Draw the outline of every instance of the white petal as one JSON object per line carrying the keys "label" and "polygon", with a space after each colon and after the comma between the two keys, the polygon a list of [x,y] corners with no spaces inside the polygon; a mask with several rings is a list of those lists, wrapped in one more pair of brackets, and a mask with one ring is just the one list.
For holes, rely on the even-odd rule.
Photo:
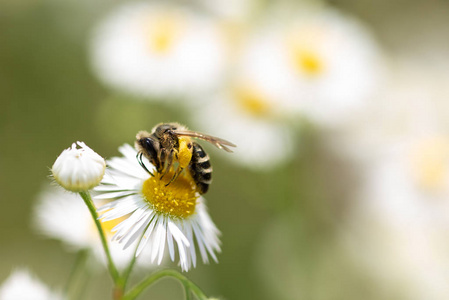
{"label": "white petal", "polygon": [[[169,252],[171,260],[174,261],[175,257],[173,241],[173,237],[170,230],[167,230],[167,240]],[[169,221],[167,219],[167,226],[168,228],[168,223]]]}
{"label": "white petal", "polygon": [[192,221],[192,227],[195,233],[195,234],[197,241],[198,246],[200,250],[201,255],[204,263],[208,263],[208,258],[205,247],[203,242],[203,238],[202,240],[199,235],[201,234],[201,233],[195,224]]}
{"label": "white petal", "polygon": [[123,249],[125,249],[129,247],[135,240],[139,240],[143,233],[148,227],[148,226],[152,219],[147,213],[144,217],[143,215],[142,218],[134,225],[133,230],[128,233],[127,232],[127,237],[122,241],[127,241]]}
{"label": "white petal", "polygon": [[176,241],[179,243],[184,243],[188,248],[190,245],[190,244],[188,240],[178,227],[174,222],[169,220],[168,223],[168,227]]}
{"label": "white petal", "polygon": [[156,215],[149,224],[148,228],[145,232],[144,236],[141,242],[138,247],[136,255],[139,255],[149,240],[152,236],[153,235],[153,231],[157,222],[157,220]]}
{"label": "white petal", "polygon": [[108,199],[119,198],[123,197],[137,194],[136,191],[120,191],[116,192],[113,192],[105,193],[98,195],[94,196],[94,200],[101,200]]}
{"label": "white petal", "polygon": [[154,262],[158,254],[159,248],[160,248],[160,244],[162,239],[162,235],[164,234],[163,225],[163,221],[164,217],[162,216],[158,216],[157,222],[155,230],[154,242],[152,245],[151,262]]}
{"label": "white petal", "polygon": [[192,229],[190,222],[184,222],[184,227],[186,234],[191,246],[189,247],[190,251],[190,255],[192,260],[193,266],[194,267],[196,267],[196,251],[195,246]]}
{"label": "white petal", "polygon": [[165,246],[166,236],[167,235],[166,232],[167,232],[166,228],[167,226],[165,218],[164,219],[161,225],[160,225],[162,233],[160,238],[161,238],[160,244],[159,251],[158,265],[160,265],[162,261],[162,259],[164,255]]}

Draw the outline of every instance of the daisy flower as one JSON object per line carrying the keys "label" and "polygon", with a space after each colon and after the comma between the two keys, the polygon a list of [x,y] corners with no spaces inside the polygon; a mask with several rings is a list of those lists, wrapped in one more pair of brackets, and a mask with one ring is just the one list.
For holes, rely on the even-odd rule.
{"label": "daisy flower", "polygon": [[362,109],[376,90],[380,82],[381,72],[381,56],[377,44],[369,33],[360,23],[333,10],[323,8],[319,10],[297,13],[282,14],[274,21],[270,22],[252,35],[248,42],[244,69],[252,72],[252,76],[261,86],[276,93],[279,105],[288,109],[296,111],[323,125],[333,125],[343,123],[355,113]]}
{"label": "daisy flower", "polygon": [[[78,251],[84,249],[91,249],[96,258],[96,261],[100,261],[106,265],[106,259],[102,245],[98,235],[98,231],[87,208],[79,196],[79,195],[67,192],[58,187],[48,187],[39,194],[34,210],[33,221],[33,227],[38,232],[44,236],[62,241],[71,251]],[[118,268],[123,269],[129,264],[134,254],[134,250],[131,248],[125,250],[117,243],[113,242],[108,245],[114,262]],[[110,240],[113,235],[111,231],[122,219],[100,222],[107,238]],[[135,265],[142,267],[150,267],[151,264],[149,260],[148,251],[144,251]]]}
{"label": "daisy flower", "polygon": [[208,97],[211,101],[195,109],[195,118],[191,121],[196,123],[198,128],[204,128],[218,136],[224,136],[233,141],[238,145],[231,158],[239,164],[257,170],[268,170],[287,161],[293,156],[293,132],[285,121],[288,117],[280,108],[277,102],[277,97],[262,86],[254,84],[249,80],[244,79],[218,94]]}
{"label": "daisy flower", "polygon": [[24,269],[17,269],[4,281],[0,287],[0,299],[3,300],[59,300],[67,299],[60,294],[52,291],[45,285],[40,281],[33,276],[28,270]]}
{"label": "daisy flower", "polygon": [[414,223],[421,222],[429,226],[449,229],[449,204],[446,200],[449,196],[449,132],[428,132],[407,137],[403,137],[403,141],[385,147],[375,160],[370,163],[366,163],[366,180],[363,197],[366,201],[367,206],[385,213],[381,218],[395,222]]}
{"label": "daisy flower", "polygon": [[103,158],[82,142],[76,142],[69,148],[63,151],[56,160],[51,169],[54,180],[65,189],[74,192],[80,192],[88,190],[99,184],[105,172],[106,164]]}
{"label": "daisy flower", "polygon": [[[438,68],[427,66],[421,60],[399,57],[393,57],[395,64],[390,64],[388,76],[385,81],[389,82],[382,91],[382,95],[372,102],[368,111],[358,115],[358,119],[351,127],[347,126],[342,130],[336,130],[326,137],[331,147],[349,158],[356,158],[363,162],[367,162],[394,150],[394,148],[406,148],[428,137],[445,135],[449,130],[449,123],[446,113],[449,109],[448,103],[449,87],[444,79],[449,76],[446,67],[443,72]],[[447,62],[441,61],[440,66]]]}
{"label": "daisy flower", "polygon": [[[146,246],[151,254],[151,261],[160,264],[164,256],[164,252],[167,248],[171,259],[174,262],[176,249],[179,256],[179,262],[183,271],[188,271],[192,266],[196,267],[196,254],[195,245],[199,249],[203,262],[207,264],[209,255],[217,263],[216,252],[220,252],[219,232],[208,214],[204,199],[196,190],[196,186],[189,173],[184,172],[174,181],[167,185],[174,173],[168,173],[162,180],[160,175],[153,170],[154,177],[142,168],[136,159],[137,151],[129,145],[126,144],[119,148],[124,157],[114,157],[108,161],[109,168],[101,185],[94,190],[99,193],[94,199],[117,199],[100,208],[101,217],[105,222],[129,215],[127,219],[123,221],[112,230],[116,233],[112,239],[123,243],[125,248],[140,240],[137,252],[137,256]],[[143,158],[144,163],[149,170],[154,169],[147,159]]]}
{"label": "daisy flower", "polygon": [[214,88],[222,75],[225,64],[225,49],[219,29],[213,21],[180,7],[136,2],[121,6],[99,24],[93,36],[91,46],[91,57],[93,69],[98,78],[108,85],[115,88],[138,95],[163,98],[172,97],[183,97]]}
{"label": "daisy flower", "polygon": [[412,139],[387,151],[370,165],[366,175],[366,181],[359,195],[359,202],[350,216],[349,230],[352,234],[348,244],[361,265],[378,280],[383,289],[397,289],[409,299],[446,299],[449,292],[447,282],[449,278],[449,244],[447,237],[449,226],[449,204],[447,200],[449,195],[449,135],[426,134]]}
{"label": "daisy flower", "polygon": [[358,147],[365,168],[364,182],[360,187],[357,204],[350,215],[349,227],[354,236],[349,245],[355,254],[364,253],[359,258],[366,270],[375,276],[385,288],[401,288],[407,299],[446,299],[449,292],[447,282],[449,278],[449,244],[447,238],[449,224],[449,128],[446,116],[447,94],[447,84],[431,77],[436,75],[425,71],[424,67],[408,63],[395,76],[391,82],[395,85],[386,92],[390,95],[380,101],[377,115],[382,115],[375,125],[369,122],[370,126],[357,128],[370,138],[369,143],[362,143],[354,138],[350,145],[365,144],[363,148]]}
{"label": "daisy flower", "polygon": [[293,154],[293,133],[288,120],[296,116],[289,105],[286,96],[291,90],[283,82],[278,80],[274,83],[269,84],[261,79],[261,72],[266,72],[265,67],[273,62],[263,60],[254,64],[255,57],[266,50],[265,45],[256,44],[261,48],[254,49],[254,37],[249,36],[249,42],[241,45],[241,49],[230,78],[220,89],[206,97],[207,101],[194,108],[194,117],[191,121],[197,124],[197,128],[204,128],[218,136],[224,136],[232,140],[239,145],[230,159],[237,161],[239,165],[248,167],[257,170],[269,170],[289,160]]}

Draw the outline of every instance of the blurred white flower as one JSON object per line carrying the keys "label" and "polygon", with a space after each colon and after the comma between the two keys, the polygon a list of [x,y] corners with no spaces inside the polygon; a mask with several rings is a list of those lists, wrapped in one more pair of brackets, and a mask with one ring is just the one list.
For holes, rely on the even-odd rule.
{"label": "blurred white flower", "polygon": [[425,136],[397,148],[380,159],[373,161],[369,168],[366,183],[359,197],[359,202],[352,213],[352,218],[349,226],[352,240],[349,244],[362,265],[381,285],[383,289],[391,289],[404,293],[407,300],[431,299],[440,300],[446,299],[449,292],[449,241],[447,235],[449,228],[449,135],[444,136]]}
{"label": "blurred white flower", "polygon": [[116,10],[99,24],[94,33],[91,45],[91,58],[94,71],[101,80],[109,86],[139,95],[162,98],[177,97],[183,97],[214,88],[223,74],[226,58],[222,35],[213,21],[183,8],[166,5],[159,5],[142,2],[137,2],[124,5]]}
{"label": "blurred white flower", "polygon": [[[57,187],[48,187],[39,194],[34,210],[33,221],[33,226],[36,231],[49,238],[57,239],[61,241],[71,250],[77,251],[83,249],[90,249],[98,260],[106,265],[107,263],[105,255],[97,229],[90,213],[79,195],[67,192]],[[118,268],[123,268],[127,266],[133,257],[134,249],[130,248],[123,251],[122,246],[115,242],[110,242],[109,247],[113,260]],[[114,226],[118,224],[120,220],[101,222],[101,223],[107,239],[110,240],[113,235],[111,231]],[[136,266],[145,267],[150,267],[151,264],[149,260],[148,251],[144,251],[141,256],[136,262]]]}
{"label": "blurred white flower", "polygon": [[[173,175],[173,172],[167,174],[164,179],[154,170],[154,177],[141,167],[136,157],[138,151],[126,144],[118,149],[125,156],[113,158],[107,162],[111,168],[107,170],[103,183],[95,189],[99,194],[95,199],[117,199],[100,208],[101,218],[106,221],[118,219],[130,215],[127,219],[123,221],[112,230],[116,232],[113,239],[123,243],[125,248],[138,241],[142,237],[139,245],[137,255],[146,248],[151,254],[151,261],[160,264],[167,248],[172,261],[175,260],[175,241],[177,245],[180,265],[183,271],[188,271],[192,266],[196,267],[196,254],[195,243],[199,250],[204,263],[208,262],[208,254],[217,262],[216,252],[220,252],[219,232],[208,214],[204,199],[196,190],[196,185],[188,172],[181,173],[176,180],[166,185]],[[144,157],[145,166],[150,170],[154,168]]]}
{"label": "blurred white flower", "polygon": [[271,91],[276,95],[280,107],[307,115],[311,119],[323,125],[332,126],[344,123],[366,105],[380,83],[381,67],[381,60],[380,53],[376,44],[369,32],[358,22],[336,11],[323,9],[317,10],[312,10],[294,14],[290,13],[285,16],[280,15],[276,20],[258,31],[250,40],[245,55],[243,72],[251,72],[250,77],[256,80],[258,84]]}
{"label": "blurred white flower", "polygon": [[449,87],[445,79],[449,75],[446,68],[444,73],[433,66],[426,66],[424,62],[397,57],[393,57],[394,64],[390,64],[389,71],[385,79],[387,83],[376,101],[371,102],[369,108],[366,112],[357,115],[350,126],[329,131],[325,139],[332,148],[341,154],[353,159],[357,159],[364,164],[369,161],[377,159],[386,152],[390,152],[395,148],[404,147],[400,145],[415,143],[421,138],[444,135],[449,129],[449,119],[445,116],[448,109]]}
{"label": "blurred white flower", "polygon": [[[408,129],[396,137],[394,142],[386,143],[377,149],[377,155],[371,155],[371,161],[366,161],[364,165],[366,168],[365,181],[360,190],[358,205],[354,208],[350,225],[354,240],[350,243],[355,253],[364,253],[358,256],[365,266],[386,288],[402,290],[408,299],[446,299],[449,292],[449,240],[447,236],[449,228],[449,131],[442,128],[432,128],[431,124],[435,124],[436,114],[431,122],[423,122],[420,127],[409,124]],[[421,110],[425,115],[429,111]]]}
{"label": "blurred white flower", "polygon": [[404,223],[404,219],[394,220],[390,216],[384,217],[390,213],[381,209],[374,212],[371,208],[367,210],[358,210],[350,228],[347,232],[351,232],[350,236],[345,234],[353,258],[364,272],[371,277],[379,290],[387,291],[391,294],[401,295],[398,299],[418,300],[427,299],[442,300],[447,299],[449,288],[447,284],[449,277],[449,256],[448,258],[449,244],[447,240],[447,230],[422,221],[419,215],[417,221],[410,219]]}
{"label": "blurred white flower", "polygon": [[200,3],[212,13],[218,16],[223,19],[229,20],[233,20],[248,21],[251,15],[257,8],[258,0],[196,0]]}
{"label": "blurred white flower", "polygon": [[384,150],[377,158],[366,164],[366,184],[363,198],[377,209],[385,212],[384,218],[390,218],[396,222],[422,222],[432,224],[432,226],[442,226],[449,229],[449,181],[449,132],[445,134],[433,132],[411,136],[399,143],[384,146]]}
{"label": "blurred white flower", "polygon": [[402,294],[401,298],[413,300],[428,299],[446,299],[449,294],[449,242],[448,237],[449,221],[449,123],[446,116],[448,99],[447,68],[443,73],[420,59],[394,57],[387,80],[388,84],[382,94],[371,106],[370,113],[364,115],[354,127],[341,135],[334,135],[335,145],[350,157],[357,157],[364,172],[358,185],[357,202],[352,212],[347,216],[349,225],[345,233],[349,247],[360,265],[380,286],[376,289]]}
{"label": "blurred white flower", "polygon": [[56,292],[52,291],[45,285],[31,274],[28,270],[24,269],[17,269],[4,281],[0,287],[0,299],[3,300],[60,300],[67,299],[60,294]]}
{"label": "blurred white flower", "polygon": [[56,160],[52,167],[52,174],[55,181],[64,188],[73,192],[79,192],[88,190],[99,184],[104,174],[106,166],[104,159],[90,148],[83,142],[72,143],[72,147],[63,151]]}
{"label": "blurred white flower", "polygon": [[237,145],[233,155],[228,157],[242,165],[258,170],[268,170],[288,160],[293,155],[293,133],[285,121],[285,117],[277,104],[277,98],[265,90],[263,86],[258,86],[247,81],[243,81],[218,95],[209,97],[210,101],[195,109],[195,113],[192,122],[196,122],[198,128],[203,128],[217,136],[224,137]]}

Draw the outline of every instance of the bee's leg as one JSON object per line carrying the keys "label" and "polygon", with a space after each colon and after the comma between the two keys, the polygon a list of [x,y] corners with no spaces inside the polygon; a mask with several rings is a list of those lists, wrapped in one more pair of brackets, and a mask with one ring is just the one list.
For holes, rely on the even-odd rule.
{"label": "bee's leg", "polygon": [[136,158],[141,166],[142,167],[152,176],[154,177],[154,174],[150,171],[148,169],[143,162],[142,157],[143,153],[142,152],[138,152],[140,153],[137,153]]}
{"label": "bee's leg", "polygon": [[159,164],[159,168],[157,170],[158,173],[161,173],[163,171],[166,164],[166,159],[165,161],[166,156],[166,152],[165,149],[162,148],[158,151],[157,158],[160,163]]}
{"label": "bee's leg", "polygon": [[177,179],[180,174],[184,169],[184,168],[178,166],[177,170],[173,177],[172,178],[165,186],[167,186],[171,183]]}
{"label": "bee's leg", "polygon": [[167,158],[167,164],[166,164],[164,173],[161,175],[160,179],[162,179],[169,171],[173,163],[173,160],[174,152],[175,151],[171,150],[168,155]]}

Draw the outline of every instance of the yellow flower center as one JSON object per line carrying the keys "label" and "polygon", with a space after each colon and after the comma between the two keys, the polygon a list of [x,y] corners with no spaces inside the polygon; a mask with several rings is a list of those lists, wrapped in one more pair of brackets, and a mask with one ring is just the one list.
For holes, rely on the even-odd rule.
{"label": "yellow flower center", "polygon": [[293,57],[294,62],[296,69],[310,76],[314,76],[320,74],[323,70],[323,63],[317,52],[305,49],[298,49],[300,48],[294,50]]}
{"label": "yellow flower center", "polygon": [[149,49],[154,53],[159,54],[166,54],[172,50],[176,43],[181,33],[183,26],[182,22],[179,16],[172,14],[167,14],[167,13],[159,16],[155,16],[150,19],[147,23],[147,33],[146,31]]}
{"label": "yellow flower center", "polygon": [[448,168],[449,164],[449,139],[441,137],[435,137],[433,138],[428,138],[417,145],[413,150],[411,154],[411,167],[413,175],[418,185],[425,189],[436,191],[444,189],[448,182],[449,176]]}
{"label": "yellow flower center", "polygon": [[161,174],[156,173],[155,176],[148,179],[143,183],[142,193],[145,199],[152,207],[152,208],[160,213],[183,219],[193,214],[195,210],[196,202],[199,194],[196,191],[196,185],[189,173],[184,171],[178,178],[167,186],[166,185],[172,178],[174,173],[173,170],[169,172],[161,179]]}
{"label": "yellow flower center", "polygon": [[325,66],[324,60],[319,50],[320,44],[322,43],[323,33],[319,28],[311,28],[306,32],[303,30],[295,30],[288,35],[286,40],[289,56],[295,70],[300,73],[310,76],[316,76],[324,72]]}
{"label": "yellow flower center", "polygon": [[237,103],[243,110],[251,115],[258,117],[265,116],[269,113],[271,108],[268,102],[265,97],[261,91],[255,88],[246,86],[248,87],[243,87],[237,88],[234,92],[233,98]]}

